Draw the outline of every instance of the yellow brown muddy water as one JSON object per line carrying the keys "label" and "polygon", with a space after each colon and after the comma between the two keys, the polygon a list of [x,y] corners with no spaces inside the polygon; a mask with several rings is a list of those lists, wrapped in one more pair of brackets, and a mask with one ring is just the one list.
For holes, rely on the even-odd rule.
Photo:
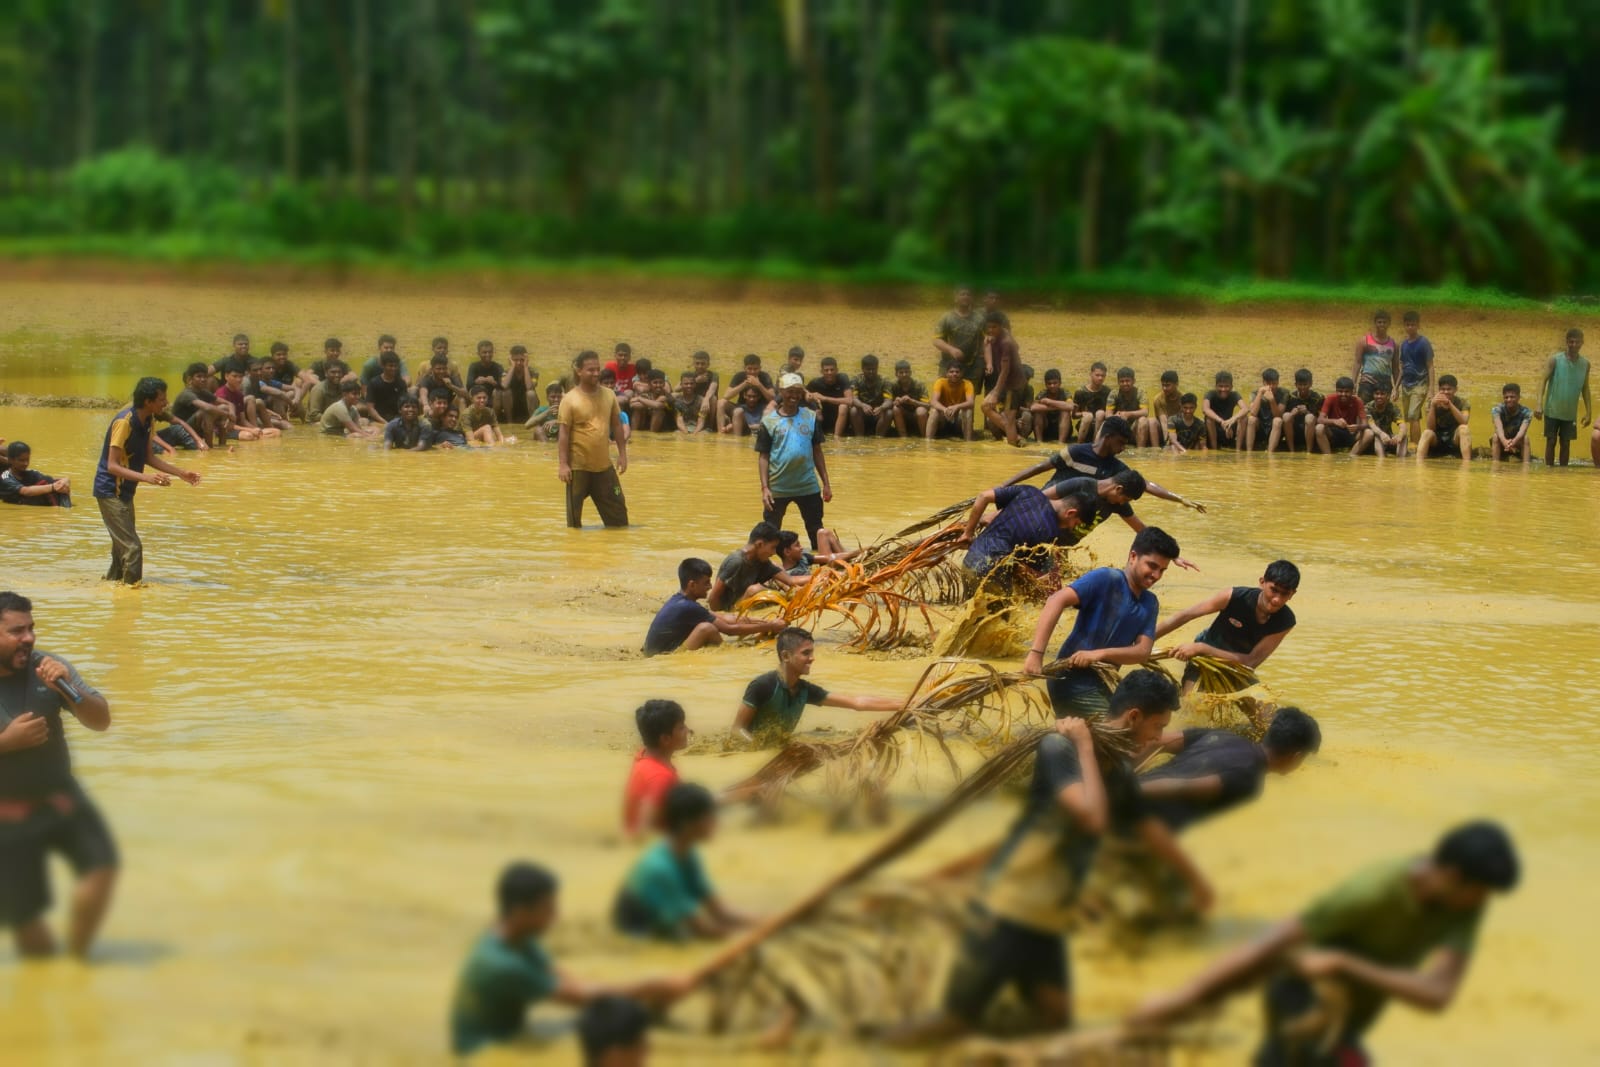
{"label": "yellow brown muddy water", "polygon": [[[0,408],[0,436],[31,442],[37,468],[74,479],[77,510],[0,508],[0,585],[35,597],[41,647],[68,655],[113,701],[110,733],[71,732],[76,768],[115,828],[127,865],[95,965],[20,965],[0,946],[0,1062],[25,1064],[441,1062],[448,995],[465,950],[489,914],[491,881],[508,858],[548,862],[564,879],[560,961],[582,976],[617,976],[682,968],[701,953],[591,941],[632,854],[616,839],[620,787],[636,744],[631,709],[648,696],[678,698],[701,733],[725,728],[747,680],[773,665],[771,652],[745,646],[645,661],[634,653],[683,556],[719,559],[760,515],[748,441],[636,437],[625,482],[634,528],[565,530],[551,447],[531,444],[469,454],[395,455],[297,430],[284,440],[185,458],[205,483],[139,492],[149,585],[133,592],[102,585],[107,543],[88,491],[107,412]],[[1384,1063],[1592,1063],[1600,1054],[1591,983],[1600,937],[1591,918],[1600,805],[1593,623],[1600,572],[1600,482],[1593,473],[1294,457],[1134,456],[1147,476],[1213,506],[1206,517],[1148,498],[1138,512],[1173,532],[1204,573],[1171,572],[1157,589],[1166,611],[1257,575],[1278,555],[1300,563],[1299,627],[1261,674],[1277,694],[1314,712],[1325,728],[1324,754],[1250,807],[1198,829],[1186,839],[1219,887],[1218,919],[1199,938],[1162,940],[1136,959],[1081,945],[1075,962],[1081,1019],[1103,1023],[1373,859],[1424,849],[1453,822],[1490,813],[1512,827],[1526,862],[1524,887],[1492,907],[1468,981],[1445,1018],[1394,1008],[1370,1038]],[[261,350],[281,336],[304,364],[328,333],[364,358],[379,331],[395,332],[413,365],[441,332],[464,359],[479,336],[528,344],[548,379],[560,354],[624,338],[672,373],[705,346],[725,372],[745,350],[777,355],[798,341],[811,355],[911,357],[927,379],[934,307],[863,308],[841,300],[685,299],[544,285],[503,292],[10,283],[0,313],[0,390],[47,394],[125,394],[137,375],[221,354],[238,328]],[[1364,312],[1073,315],[1012,308],[1027,361],[1077,378],[1091,358],[1133,362],[1147,388],[1171,364],[1193,390],[1226,357],[1244,387],[1261,364],[1314,367],[1323,386],[1344,368]],[[863,543],[1005,478],[1043,450],[854,440],[828,448],[835,492],[827,523]],[[831,834],[807,814],[770,829],[731,814],[706,858],[725,897],[746,909],[775,910],[873,844],[870,830]],[[1427,317],[1443,371],[1457,371],[1483,425],[1494,385],[1518,376],[1527,390],[1566,322],[1450,311]],[[814,677],[830,689],[900,695],[926,660],[847,655],[825,634]],[[913,874],[1000,832],[1016,810],[1014,798],[981,802],[898,869]],[[1181,1062],[1236,1064],[1247,1058],[1258,1009],[1243,997],[1223,1015],[1214,1049]],[[746,1048],[664,1033],[657,1042],[666,1062],[761,1062]],[[760,756],[686,757],[684,776],[717,787],[751,771]],[[784,1062],[882,1062],[872,1051],[826,1035]],[[807,723],[845,731],[862,720],[851,712],[808,709]],[[1092,537],[1103,558],[1119,558],[1128,534],[1116,523]],[[901,820],[924,794],[909,776],[895,786]],[[568,1042],[542,1055],[573,1063]]]}

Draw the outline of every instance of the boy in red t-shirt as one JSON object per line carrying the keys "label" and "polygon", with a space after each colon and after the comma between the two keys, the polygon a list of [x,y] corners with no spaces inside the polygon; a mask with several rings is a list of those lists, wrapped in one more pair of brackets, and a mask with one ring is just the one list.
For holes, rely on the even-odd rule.
{"label": "boy in red t-shirt", "polygon": [[684,709],[676,701],[653,699],[647,701],[636,710],[636,722],[644,746],[636,756],[625,787],[623,815],[624,832],[632,839],[637,839],[658,828],[660,808],[665,795],[680,779],[672,761],[672,754],[687,747],[689,735]]}
{"label": "boy in red t-shirt", "polygon": [[622,341],[615,346],[613,359],[605,364],[603,369],[612,371],[615,376],[617,392],[622,393],[631,391],[639,369],[632,359],[631,345]]}

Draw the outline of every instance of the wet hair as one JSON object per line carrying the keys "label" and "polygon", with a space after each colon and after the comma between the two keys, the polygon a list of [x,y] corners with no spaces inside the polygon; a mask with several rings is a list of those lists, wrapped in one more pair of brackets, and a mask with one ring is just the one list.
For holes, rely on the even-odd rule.
{"label": "wet hair", "polygon": [[1275,385],[1280,381],[1280,376],[1278,371],[1274,368],[1267,368],[1262,371],[1261,377],[1264,382]]}
{"label": "wet hair", "polygon": [[270,353],[274,355],[280,352],[288,354],[288,347],[286,343],[280,341],[273,343],[270,347]]}
{"label": "wet hair", "polygon": [[619,995],[604,995],[589,1001],[583,1008],[578,1019],[576,1029],[583,1054],[585,1067],[599,1067],[608,1052],[617,1049],[634,1049],[641,1046],[652,1021],[651,1013],[637,1000]]}
{"label": "wet hair", "polygon": [[1179,380],[1178,371],[1169,369],[1163,372],[1160,377],[1160,383],[1168,383],[1177,384]]}
{"label": "wet hair", "polygon": [[680,588],[685,587],[692,581],[707,578],[712,575],[712,567],[706,560],[698,558],[686,558],[680,562],[677,573],[680,584]]}
{"label": "wet hair", "polygon": [[1073,510],[1082,518],[1092,518],[1098,504],[1097,494],[1086,491],[1075,491],[1059,498],[1069,509]]}
{"label": "wet hair", "polygon": [[435,388],[429,392],[428,399],[430,404],[436,401],[444,401],[448,403],[451,397],[450,392],[443,388]]}
{"label": "wet hair", "polygon": [[756,524],[750,531],[749,542],[768,541],[776,542],[780,536],[780,528],[772,523],[763,521]]}
{"label": "wet hair", "polygon": [[1043,380],[1047,383],[1051,381],[1061,381],[1062,377],[1061,372],[1057,369],[1049,369],[1044,373]]}
{"label": "wet hair", "polygon": [[1183,394],[1180,398],[1180,405],[1198,405],[1198,397],[1193,392]]}
{"label": "wet hair", "polygon": [[652,699],[644,702],[635,710],[635,720],[642,742],[648,747],[655,747],[686,720],[685,710],[677,701],[663,699]]}
{"label": "wet hair", "polygon": [[[680,374],[679,380],[680,384],[684,382],[693,382],[695,379],[695,375],[693,371],[685,371]],[[665,375],[661,372],[657,372],[662,374],[662,380],[665,380]]]}
{"label": "wet hair", "polygon": [[330,337],[324,340],[323,346],[324,350],[331,349],[338,349],[342,350],[342,342],[337,337]]}
{"label": "wet hair", "polygon": [[1091,364],[1090,372],[1097,370],[1102,372],[1106,372],[1107,368],[1106,364],[1100,361],[1096,361]]}
{"label": "wet hair", "polygon": [[1575,327],[1569,329],[1565,335],[1567,339],[1584,339],[1584,332],[1580,329]]}
{"label": "wet hair", "polygon": [[1520,872],[1520,864],[1509,835],[1498,823],[1479,819],[1450,830],[1437,844],[1432,857],[1435,865],[1455,869],[1465,881],[1500,891],[1509,891],[1518,884]]}
{"label": "wet hair", "polygon": [[836,357],[829,356],[823,358],[820,362],[820,367],[825,368],[832,367],[837,368],[838,365]]}
{"label": "wet hair", "polygon": [[1349,376],[1341,376],[1336,380],[1335,385],[1336,390],[1341,389],[1355,389],[1355,382]]}
{"label": "wet hair", "polygon": [[1131,546],[1131,553],[1137,556],[1158,555],[1171,560],[1177,558],[1181,553],[1178,543],[1174,538],[1159,527],[1147,526],[1136,535]]}
{"label": "wet hair", "polygon": [[573,368],[576,369],[586,362],[592,360],[598,361],[599,357],[598,353],[592,350],[583,350],[573,359],[572,364]]}
{"label": "wet hair", "polygon": [[631,345],[626,342],[618,342],[614,348],[614,355],[626,354],[631,356],[632,352]]}
{"label": "wet hair", "polygon": [[747,367],[752,366],[759,366],[761,362],[761,358],[759,354],[753,353],[749,353],[743,357],[742,365]]}
{"label": "wet hair", "polygon": [[714,813],[716,809],[716,800],[709,790],[698,784],[681,782],[671,787],[662,803],[662,823],[669,834],[680,832],[696,822]]}
{"label": "wet hair", "polygon": [[1111,416],[1104,421],[1101,432],[1101,437],[1121,437],[1124,441],[1131,440],[1132,432],[1126,420],[1118,416]]}
{"label": "wet hair", "polygon": [[1388,310],[1380,308],[1375,311],[1373,315],[1373,320],[1389,320],[1391,317]]}
{"label": "wet hair", "polygon": [[527,355],[528,350],[526,346],[520,343],[512,345],[508,351],[511,356]]}
{"label": "wet hair", "polygon": [[132,394],[132,403],[134,407],[139,407],[155,399],[161,394],[167,392],[167,383],[158,377],[141,377],[136,384]]}
{"label": "wet hair", "polygon": [[1230,371],[1223,370],[1216,373],[1213,381],[1218,385],[1227,384],[1231,386],[1233,383],[1233,377]]}
{"label": "wet hair", "polygon": [[350,377],[343,380],[341,384],[341,393],[360,393],[362,390],[362,385],[356,378]]}
{"label": "wet hair", "polygon": [[490,391],[488,387],[484,386],[478,386],[472,390],[471,395],[475,398],[480,395],[486,398],[490,396]]}
{"label": "wet hair", "polygon": [[1439,387],[1450,386],[1457,386],[1458,382],[1456,376],[1449,374],[1444,374],[1439,377],[1438,382]]}
{"label": "wet hair", "polygon": [[784,530],[779,533],[778,543],[780,553],[785,551],[799,542],[799,535],[793,531]]}
{"label": "wet hair", "polygon": [[698,350],[691,355],[691,363],[695,360],[704,359],[709,362],[710,356],[708,352],[704,350]]}
{"label": "wet hair", "polygon": [[413,408],[420,409],[420,402],[417,397],[408,394],[401,399],[399,403],[399,408],[403,409],[409,406]]}
{"label": "wet hair", "polygon": [[1265,570],[1263,575],[1263,579],[1291,592],[1297,590],[1300,583],[1301,575],[1297,566],[1288,560],[1279,559],[1270,563]]}
{"label": "wet hair", "polygon": [[545,867],[527,862],[515,862],[505,867],[498,880],[496,890],[499,914],[503,917],[520,908],[539,904],[556,893],[558,886],[556,876]]}
{"label": "wet hair", "polygon": [[1310,384],[1313,380],[1313,374],[1308,368],[1301,368],[1296,371],[1294,375],[1294,381],[1298,384]]}
{"label": "wet hair", "polygon": [[[652,370],[649,375],[651,383],[658,382],[665,383],[667,379],[665,371],[660,370]],[[692,374],[687,376],[692,381]]]}
{"label": "wet hair", "polygon": [[1030,380],[1034,377],[1035,373],[1033,366],[1027,364],[1023,364],[1022,369],[1025,380]]}
{"label": "wet hair", "polygon": [[14,460],[24,455],[31,454],[31,447],[25,442],[18,440],[14,440],[7,445],[6,450],[6,455],[8,460]]}
{"label": "wet hair", "polygon": [[432,356],[430,360],[430,366],[444,366],[448,367],[449,361],[449,356],[444,353],[439,353]]}
{"label": "wet hair", "polygon": [[1177,684],[1163,670],[1135,670],[1123,678],[1110,698],[1107,716],[1112,719],[1118,718],[1128,710],[1137,708],[1149,716],[1176,711],[1179,705],[1180,693]]}
{"label": "wet hair", "polygon": [[1402,321],[1408,323],[1420,323],[1420,314],[1415,310],[1406,310],[1402,317]]}
{"label": "wet hair", "polygon": [[436,345],[443,344],[448,345],[448,338],[441,335],[433,338],[430,345]]}
{"label": "wet hair", "polygon": [[185,382],[197,374],[204,373],[209,374],[210,368],[205,362],[193,362],[183,372],[182,378]]}
{"label": "wet hair", "polygon": [[392,335],[388,334],[384,334],[379,337],[377,342],[379,346],[381,346],[386,343],[391,344],[397,344],[396,338]]}
{"label": "wet hair", "polygon": [[379,362],[381,367],[393,366],[398,367],[399,363],[399,359],[397,354],[393,352],[386,352],[380,355]]}
{"label": "wet hair", "polygon": [[813,643],[814,639],[811,632],[798,627],[790,626],[779,633],[776,642],[776,650],[780,658],[807,643]]}
{"label": "wet hair", "polygon": [[1135,372],[1131,367],[1121,367],[1117,372],[1118,379],[1127,378],[1132,379],[1136,377]]}
{"label": "wet hair", "polygon": [[1147,481],[1141,473],[1131,468],[1126,468],[1110,478],[1113,484],[1123,489],[1128,500],[1138,500],[1146,493]]}
{"label": "wet hair", "polygon": [[909,361],[902,359],[895,362],[895,369],[897,372],[902,369],[907,370],[911,370],[911,365]]}
{"label": "wet hair", "polygon": [[607,381],[615,383],[617,377],[616,372],[608,368],[603,368],[600,373],[600,378],[603,382]]}
{"label": "wet hair", "polygon": [[547,397],[551,394],[564,391],[560,381],[551,381],[546,387],[545,393]]}
{"label": "wet hair", "polygon": [[11,591],[0,592],[0,615],[12,612],[31,614],[34,609],[31,600],[24,595]]}
{"label": "wet hair", "polygon": [[1297,707],[1287,706],[1279,709],[1275,714],[1263,737],[1262,742],[1269,752],[1280,755],[1314,754],[1319,751],[1322,739],[1319,725],[1314,718]]}
{"label": "wet hair", "polygon": [[1006,321],[1006,315],[997,309],[989,311],[985,314],[984,319],[985,325],[1004,325]]}
{"label": "wet hair", "polygon": [[478,342],[475,348],[476,351],[481,353],[484,349],[493,349],[493,342],[487,339],[483,339]]}
{"label": "wet hair", "polygon": [[1392,391],[1391,386],[1380,380],[1373,384],[1373,390],[1374,396],[1381,394],[1386,396],[1391,395]]}
{"label": "wet hair", "polygon": [[1515,393],[1520,397],[1521,392],[1520,385],[1516,383],[1506,383],[1501,390],[1502,394],[1507,393]]}
{"label": "wet hair", "polygon": [[877,371],[879,366],[879,360],[875,355],[868,353],[861,358],[860,364],[862,371]]}
{"label": "wet hair", "polygon": [[249,342],[249,336],[243,333],[236,333],[232,339],[233,343],[237,343],[241,341]]}
{"label": "wet hair", "polygon": [[793,345],[788,351],[787,355],[791,357],[798,356],[803,358],[806,355],[804,349],[798,345]]}

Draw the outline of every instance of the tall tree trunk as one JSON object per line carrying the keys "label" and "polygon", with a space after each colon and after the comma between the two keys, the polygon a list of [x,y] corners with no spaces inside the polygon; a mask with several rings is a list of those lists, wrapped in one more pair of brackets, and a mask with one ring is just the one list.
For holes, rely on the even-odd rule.
{"label": "tall tree trunk", "polygon": [[98,0],[77,0],[78,26],[78,49],[76,75],[76,102],[75,143],[76,157],[80,162],[93,156],[95,146],[97,43],[99,25]]}
{"label": "tall tree trunk", "polygon": [[1078,270],[1082,273],[1091,273],[1098,268],[1098,228],[1109,136],[1104,130],[1097,130],[1094,136],[1089,155],[1085,163],[1081,180],[1078,235]]}
{"label": "tall tree trunk", "polygon": [[285,179],[291,183],[297,182],[300,175],[300,148],[298,74],[299,55],[297,0],[282,0],[283,36],[282,81],[283,137],[283,171]]}

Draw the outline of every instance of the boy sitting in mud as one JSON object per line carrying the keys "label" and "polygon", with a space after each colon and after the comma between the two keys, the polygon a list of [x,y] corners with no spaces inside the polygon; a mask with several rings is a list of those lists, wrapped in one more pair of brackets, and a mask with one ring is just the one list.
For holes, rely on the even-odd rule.
{"label": "boy sitting in mud", "polygon": [[[766,406],[776,400],[771,377],[761,369],[761,357],[752,352],[744,357],[742,370],[732,375],[727,389],[721,397],[718,415],[720,433],[734,432],[733,427],[741,407],[749,409],[750,401],[747,392],[747,386],[754,388],[761,399],[761,414],[764,414]],[[755,420],[759,424],[760,413]]]}
{"label": "boy sitting in mud", "polygon": [[1233,389],[1233,377],[1230,371],[1218,371],[1215,377],[1213,390],[1207,392],[1203,398],[1202,409],[1207,433],[1208,447],[1214,450],[1221,448],[1238,449],[1240,442],[1240,423],[1248,412],[1241,404],[1241,398]]}
{"label": "boy sitting in mud", "polygon": [[795,627],[787,627],[778,634],[776,645],[779,668],[759,676],[748,683],[735,716],[732,731],[736,739],[757,743],[785,739],[795,731],[806,705],[844,708],[864,712],[896,711],[904,705],[897,699],[834,694],[807,680],[815,658],[815,647],[811,632]]}
{"label": "boy sitting in mud", "polygon": [[895,431],[902,438],[910,437],[914,427],[915,437],[923,438],[928,418],[928,394],[924,385],[913,377],[910,361],[898,360],[895,366],[895,379],[891,386],[892,420]]}
{"label": "boy sitting in mud", "polygon": [[870,434],[885,437],[892,423],[893,400],[890,391],[890,383],[880,375],[878,357],[870,353],[863,356],[860,361],[861,373],[851,382],[849,419],[851,431],[858,437]]}
{"label": "boy sitting in mud", "polygon": [[547,441],[555,441],[559,428],[557,419],[564,392],[562,385],[558,380],[550,383],[545,389],[546,402],[529,417],[524,424],[526,428],[536,431],[536,436]]}
{"label": "boy sitting in mud", "polygon": [[660,806],[661,836],[644,851],[627,874],[613,906],[613,924],[619,932],[635,937],[676,941],[724,938],[753,920],[729,908],[714,889],[704,869],[698,849],[715,836],[717,817],[715,797],[698,784],[678,782],[667,791]]}
{"label": "boy sitting in mud", "polygon": [[[379,436],[386,423],[362,398],[362,386],[357,375],[347,375],[340,382],[341,398],[328,406],[322,413],[319,424],[322,433],[327,435],[365,438]],[[363,415],[372,420],[370,427],[363,423]]]}
{"label": "boy sitting in mud", "polygon": [[1247,409],[1246,422],[1245,449],[1252,452],[1265,446],[1279,429],[1289,391],[1281,388],[1279,372],[1274,368],[1266,368],[1261,373],[1262,384],[1251,398]]}
{"label": "boy sitting in mud", "polygon": [[1508,382],[1502,389],[1502,403],[1494,406],[1491,414],[1493,430],[1491,440],[1491,458],[1495,461],[1506,459],[1519,459],[1525,465],[1531,461],[1531,446],[1529,435],[1532,419],[1532,411],[1520,403],[1520,385]]}
{"label": "boy sitting in mud", "polygon": [[1285,401],[1280,423],[1275,423],[1269,437],[1268,452],[1276,451],[1280,440],[1286,443],[1288,451],[1311,451],[1314,447],[1316,422],[1323,406],[1324,396],[1313,388],[1313,374],[1309,369],[1301,368],[1294,373],[1295,387]]}
{"label": "boy sitting in mud", "polygon": [[1426,460],[1431,455],[1460,458],[1464,462],[1469,462],[1472,456],[1469,423],[1470,415],[1470,402],[1457,395],[1457,378],[1446,373],[1438,378],[1439,389],[1428,405],[1425,417],[1425,428],[1416,450],[1419,461]]}
{"label": "boy sitting in mud", "polygon": [[[196,362],[189,365],[183,376],[185,387],[173,402],[171,412],[196,440],[197,447],[208,447],[212,444],[223,445],[234,434],[233,409],[217,401],[211,381],[209,368],[204,362]],[[176,442],[167,442],[179,447]]]}
{"label": "boy sitting in mud", "polygon": [[515,343],[509,350],[510,364],[505,373],[505,386],[500,395],[498,411],[502,422],[515,424],[525,422],[538,406],[539,370],[530,366],[527,346]]}
{"label": "boy sitting in mud", "polygon": [[417,380],[416,391],[419,401],[425,398],[430,399],[435,392],[444,392],[447,398],[447,406],[459,406],[470,402],[470,394],[463,386],[460,376],[451,370],[447,352],[436,352],[431,358],[427,372]]}
{"label": "boy sitting in mud", "polygon": [[743,618],[727,613],[713,611],[701,604],[712,588],[712,570],[709,562],[696,558],[682,560],[678,568],[680,590],[669,598],[658,611],[647,632],[642,649],[646,657],[673,652],[680,649],[690,650],[721,645],[724,636],[742,636],[778,633],[785,627],[781,620],[771,619]]}
{"label": "boy sitting in mud", "polygon": [[1379,459],[1390,453],[1402,458],[1406,455],[1408,440],[1401,410],[1392,400],[1390,389],[1378,382],[1373,391],[1373,402],[1366,407],[1367,420],[1366,424],[1367,434],[1357,446],[1354,454],[1360,454],[1370,446]]}
{"label": "boy sitting in mud", "polygon": [[1051,442],[1065,446],[1073,421],[1073,407],[1071,399],[1065,394],[1061,372],[1057,369],[1050,369],[1045,372],[1043,380],[1044,390],[1036,396],[1030,406],[1035,439],[1041,444]]}
{"label": "boy sitting in mud", "polygon": [[1089,377],[1085,387],[1076,391],[1073,397],[1073,405],[1078,418],[1078,441],[1083,442],[1093,442],[1097,437],[1100,429],[1108,416],[1107,408],[1110,390],[1106,385],[1107,367],[1103,362],[1096,361],[1091,366]]}
{"label": "boy sitting in mud", "polygon": [[1180,454],[1190,451],[1205,451],[1208,446],[1208,437],[1205,423],[1197,417],[1198,398],[1192,393],[1184,393],[1180,403],[1180,414],[1168,419],[1166,438],[1168,450]]}
{"label": "boy sitting in mud", "polygon": [[6,446],[6,468],[0,475],[0,503],[19,505],[72,507],[69,479],[65,478],[53,478],[29,467],[31,460],[31,448],[26,442],[13,441]]}
{"label": "boy sitting in mud", "polygon": [[491,403],[492,392],[488,388],[480,385],[475,387],[472,393],[472,404],[466,414],[466,430],[469,441],[488,447],[516,443],[516,437],[505,437],[500,430],[498,417]]}

